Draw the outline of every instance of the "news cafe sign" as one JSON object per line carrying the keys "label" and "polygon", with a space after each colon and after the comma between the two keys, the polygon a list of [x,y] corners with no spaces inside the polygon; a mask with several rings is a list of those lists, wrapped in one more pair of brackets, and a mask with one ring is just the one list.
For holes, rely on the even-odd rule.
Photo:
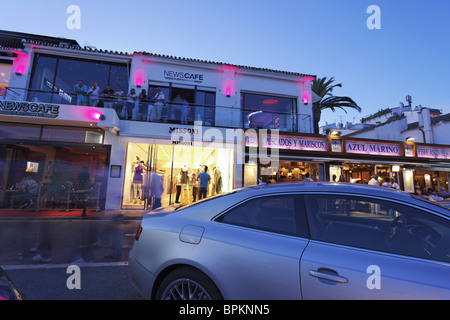
{"label": "news cafe sign", "polygon": [[164,78],[168,80],[177,81],[189,82],[198,83],[202,83],[204,80],[204,75],[202,74],[194,73],[179,71],[168,70],[164,70]]}
{"label": "news cafe sign", "polygon": [[399,144],[381,143],[370,142],[366,142],[347,140],[345,143],[345,153],[365,154],[372,155],[393,156],[401,156],[401,148]]}
{"label": "news cafe sign", "polygon": [[417,157],[424,158],[447,159],[450,159],[450,148],[441,147],[421,146],[416,146],[417,153]]}
{"label": "news cafe sign", "polygon": [[50,104],[42,103],[26,102],[10,101],[0,101],[0,114],[6,115],[21,116],[35,117],[46,118],[56,118],[59,114],[59,105]]}

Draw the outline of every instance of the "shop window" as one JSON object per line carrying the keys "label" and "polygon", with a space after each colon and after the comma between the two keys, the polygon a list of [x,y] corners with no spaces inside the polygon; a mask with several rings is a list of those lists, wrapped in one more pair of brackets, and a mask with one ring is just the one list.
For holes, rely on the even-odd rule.
{"label": "shop window", "polygon": [[[108,153],[108,149],[103,147],[90,148],[86,147],[41,145],[26,145],[4,144],[0,147],[0,154],[2,166],[0,166],[0,183],[3,187],[0,193],[0,207],[7,208],[19,208],[25,199],[20,198],[18,190],[25,177],[33,180],[39,188],[30,197],[33,201],[33,208],[37,210],[51,209],[64,210],[73,210],[80,209],[82,204],[80,200],[80,189],[88,193],[89,209],[104,209],[106,190],[106,176]],[[85,169],[89,174],[89,181],[82,185],[80,179],[80,173]]]}
{"label": "shop window", "polygon": [[101,144],[103,141],[103,130],[99,129],[72,128],[68,127],[44,126],[42,133],[42,140],[49,141],[63,141],[72,142],[93,143],[97,143]]}
{"label": "shop window", "polygon": [[189,204],[198,200],[198,174],[204,170],[204,165],[208,166],[208,172],[211,177],[207,197],[233,190],[234,164],[234,149],[201,147],[145,144],[139,143],[129,143],[127,149],[127,157],[125,169],[124,190],[122,202],[123,208],[138,209],[151,208],[155,200],[151,195],[150,180],[152,176],[158,176],[164,188],[161,199],[162,207],[174,203]]}
{"label": "shop window", "polygon": [[261,181],[265,183],[288,182],[298,182],[305,181],[308,177],[314,181],[319,181],[319,166],[317,163],[301,162],[281,161],[278,167],[269,166],[260,164],[259,169],[259,177]]}
{"label": "shop window", "polygon": [[17,124],[6,123],[2,123],[0,126],[0,139],[12,139],[35,140],[39,140],[41,130],[41,126],[37,125]]}

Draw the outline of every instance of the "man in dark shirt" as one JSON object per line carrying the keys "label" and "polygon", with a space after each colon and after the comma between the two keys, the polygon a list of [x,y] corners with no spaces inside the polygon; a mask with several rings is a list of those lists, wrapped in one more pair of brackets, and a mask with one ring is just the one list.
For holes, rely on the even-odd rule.
{"label": "man in dark shirt", "polygon": [[102,95],[104,98],[104,106],[107,108],[112,108],[113,106],[113,100],[112,100],[114,96],[114,90],[112,89],[110,84],[109,83],[104,91],[103,89]]}

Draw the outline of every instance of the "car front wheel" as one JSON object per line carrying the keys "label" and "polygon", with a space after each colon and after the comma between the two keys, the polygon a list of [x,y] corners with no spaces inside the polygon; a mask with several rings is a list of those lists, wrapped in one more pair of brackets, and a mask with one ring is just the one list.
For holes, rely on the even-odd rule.
{"label": "car front wheel", "polygon": [[156,294],[156,300],[219,300],[223,299],[218,289],[209,277],[197,270],[189,267],[183,267],[175,270],[168,274],[165,279],[161,283]]}

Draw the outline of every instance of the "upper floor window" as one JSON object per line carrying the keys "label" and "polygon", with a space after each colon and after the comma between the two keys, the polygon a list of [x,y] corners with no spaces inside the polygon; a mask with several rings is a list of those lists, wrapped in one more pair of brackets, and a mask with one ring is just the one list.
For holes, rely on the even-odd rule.
{"label": "upper floor window", "polygon": [[277,129],[281,131],[294,132],[296,131],[296,124],[297,100],[293,98],[270,95],[266,95],[250,93],[242,93],[241,97],[243,128],[267,129]]}
{"label": "upper floor window", "polygon": [[[81,104],[73,87],[81,80],[88,90],[95,82],[100,89],[96,92],[100,95],[109,83],[113,90],[122,90],[126,96],[128,92],[129,78],[128,64],[124,63],[118,63],[53,56],[41,54],[37,53],[34,58],[32,75],[32,79],[29,86],[28,99],[35,101],[68,104]],[[98,100],[94,98],[92,99],[84,99],[82,104],[89,105]]]}

